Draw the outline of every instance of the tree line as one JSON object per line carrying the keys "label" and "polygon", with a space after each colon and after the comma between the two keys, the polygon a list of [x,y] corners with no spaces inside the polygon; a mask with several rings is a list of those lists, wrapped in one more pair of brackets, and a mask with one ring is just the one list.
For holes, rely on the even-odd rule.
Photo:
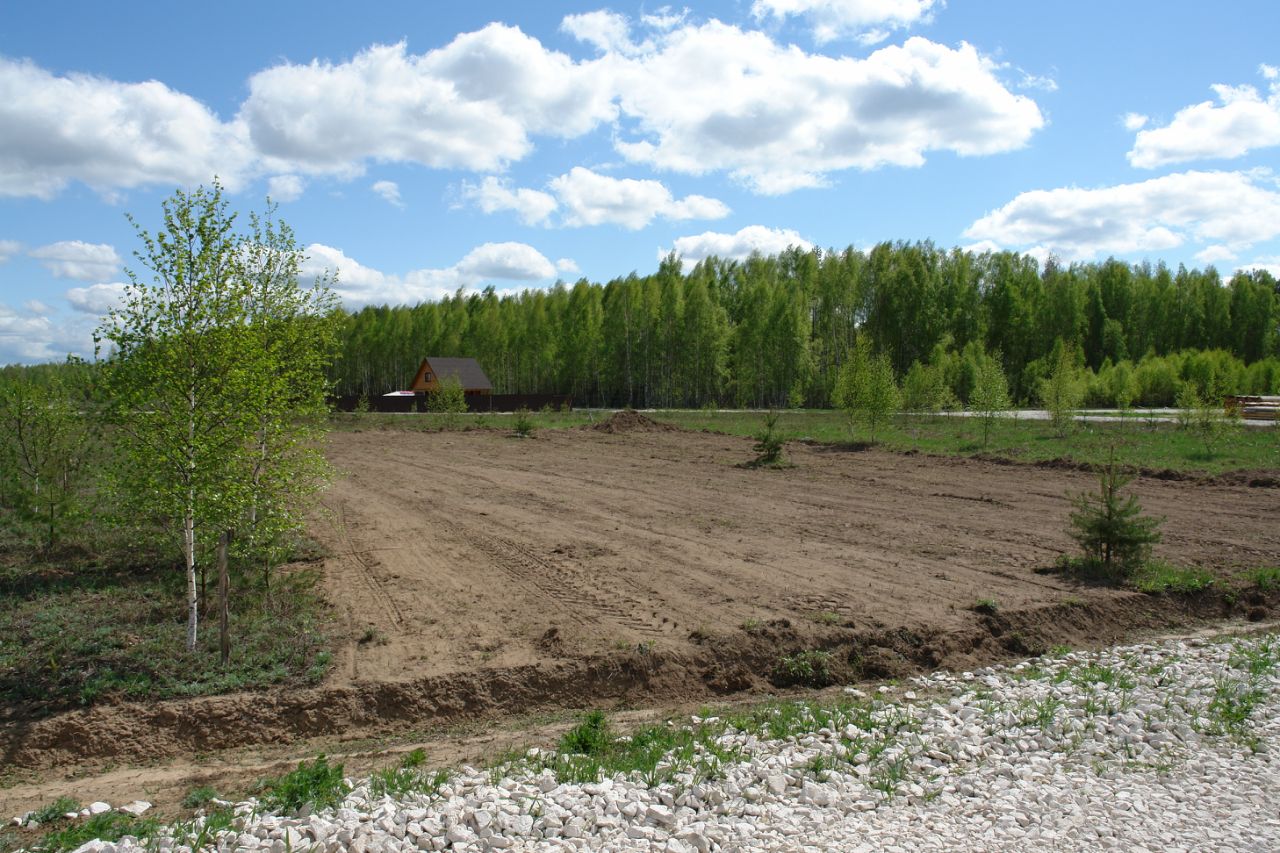
{"label": "tree line", "polygon": [[1014,253],[945,251],[930,242],[879,244],[868,252],[789,249],[777,255],[734,261],[710,258],[685,271],[674,254],[662,260],[655,273],[503,294],[490,288],[411,306],[372,306],[346,316],[333,378],[338,394],[378,394],[405,387],[423,355],[475,356],[500,393],[571,393],[578,405],[655,407],[750,406],[831,407],[842,367],[860,339],[885,358],[900,380],[917,364],[945,365],[956,401],[967,403],[973,376],[988,355],[998,359],[1015,403],[1034,402],[1057,348],[1068,347],[1089,379],[1091,403],[1114,402],[1112,387],[1133,383],[1132,402],[1171,405],[1181,383],[1192,377],[1205,393],[1220,389],[1245,393],[1280,392],[1280,284],[1265,270],[1241,272],[1225,284],[1215,270],[1110,261],[1066,265]]}

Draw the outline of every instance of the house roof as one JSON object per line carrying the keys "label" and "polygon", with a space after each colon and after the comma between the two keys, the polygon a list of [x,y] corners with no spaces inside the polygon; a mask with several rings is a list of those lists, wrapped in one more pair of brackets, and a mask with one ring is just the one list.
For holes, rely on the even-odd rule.
{"label": "house roof", "polygon": [[[476,360],[471,358],[427,357],[422,364],[430,366],[438,381],[443,381],[452,376],[456,377],[465,390],[485,390],[492,391],[492,384]],[[421,366],[415,381],[415,387],[423,372]]]}

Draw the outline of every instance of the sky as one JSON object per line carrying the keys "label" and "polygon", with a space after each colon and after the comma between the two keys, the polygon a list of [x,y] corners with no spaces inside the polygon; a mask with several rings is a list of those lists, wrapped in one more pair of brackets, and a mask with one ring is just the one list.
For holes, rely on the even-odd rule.
{"label": "sky", "polygon": [[943,247],[1014,250],[1070,261],[1119,259],[1216,267],[1226,278],[1238,269],[1280,269],[1280,8],[1274,0],[1036,0],[721,0],[687,5],[497,2],[249,3],[0,2],[0,364],[93,355],[92,332],[135,274],[149,284],[133,224],[155,231],[165,197],[219,179],[238,212],[263,211],[270,196],[306,251],[307,275],[333,270],[345,305],[408,304],[491,285],[501,292],[651,272],[673,250],[689,265],[709,255],[735,259],[797,246],[869,248],[882,240],[930,240]]}

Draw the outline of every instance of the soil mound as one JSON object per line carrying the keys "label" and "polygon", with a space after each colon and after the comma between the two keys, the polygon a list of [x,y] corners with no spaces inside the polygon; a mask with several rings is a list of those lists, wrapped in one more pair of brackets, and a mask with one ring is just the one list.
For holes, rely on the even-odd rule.
{"label": "soil mound", "polygon": [[679,430],[676,426],[670,424],[658,422],[634,410],[624,410],[615,413],[606,420],[589,426],[591,430],[612,434],[617,434],[635,432],[671,432]]}

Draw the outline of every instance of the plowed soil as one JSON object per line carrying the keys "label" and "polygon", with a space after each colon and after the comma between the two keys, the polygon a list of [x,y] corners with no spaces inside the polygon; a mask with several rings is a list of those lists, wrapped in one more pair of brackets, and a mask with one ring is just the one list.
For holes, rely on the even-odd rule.
{"label": "plowed soil", "polygon": [[[495,431],[334,433],[328,455],[341,474],[327,493],[313,532],[329,550],[323,580],[344,634],[329,678],[312,690],[100,707],[0,730],[0,765],[34,769],[149,760],[265,743],[357,738],[463,720],[581,707],[647,707],[785,686],[776,664],[783,655],[814,647],[830,650],[841,677],[886,677],[934,666],[969,667],[1004,656],[1033,653],[1056,643],[1104,643],[1148,629],[1269,610],[1272,601],[1140,595],[1041,573],[1074,547],[1067,534],[1068,495],[1097,487],[1094,476],[1077,470],[790,444],[788,469],[747,469],[751,440],[618,423],[607,429],[544,431],[526,440]],[[1230,574],[1238,568],[1274,564],[1280,490],[1237,483],[1139,478],[1132,485],[1147,511],[1167,518],[1157,555]],[[995,613],[974,610],[979,599],[996,602]]]}

